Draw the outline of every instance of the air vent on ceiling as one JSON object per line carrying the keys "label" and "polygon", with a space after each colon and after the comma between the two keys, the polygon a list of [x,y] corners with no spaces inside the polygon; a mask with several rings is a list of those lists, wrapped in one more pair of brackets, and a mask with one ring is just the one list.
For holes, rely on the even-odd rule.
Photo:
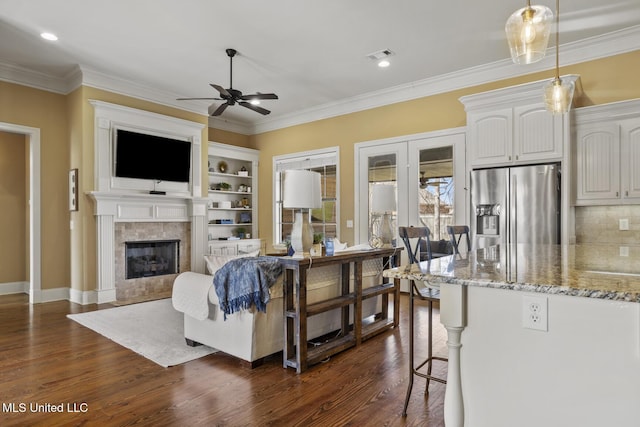
{"label": "air vent on ceiling", "polygon": [[366,56],[370,59],[374,61],[378,61],[389,56],[393,55],[392,51],[388,49],[384,49],[367,55]]}

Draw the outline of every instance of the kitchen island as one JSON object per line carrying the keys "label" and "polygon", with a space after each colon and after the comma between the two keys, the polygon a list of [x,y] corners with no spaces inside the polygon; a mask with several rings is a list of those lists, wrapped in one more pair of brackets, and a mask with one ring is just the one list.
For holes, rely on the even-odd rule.
{"label": "kitchen island", "polygon": [[445,402],[445,422],[447,426],[627,426],[640,426],[640,247],[603,245],[509,245],[497,246],[385,271],[387,277],[425,281],[441,290],[440,320],[447,330],[449,360]]}

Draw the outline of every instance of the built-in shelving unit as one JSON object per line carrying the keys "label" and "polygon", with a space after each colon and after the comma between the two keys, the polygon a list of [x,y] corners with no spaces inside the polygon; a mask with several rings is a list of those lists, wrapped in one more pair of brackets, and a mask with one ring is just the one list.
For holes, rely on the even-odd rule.
{"label": "built-in shelving unit", "polygon": [[258,237],[257,214],[257,194],[258,186],[256,177],[258,169],[258,151],[251,149],[213,142],[209,142],[208,151],[208,200],[207,209],[209,253],[226,255],[252,251],[262,246]]}

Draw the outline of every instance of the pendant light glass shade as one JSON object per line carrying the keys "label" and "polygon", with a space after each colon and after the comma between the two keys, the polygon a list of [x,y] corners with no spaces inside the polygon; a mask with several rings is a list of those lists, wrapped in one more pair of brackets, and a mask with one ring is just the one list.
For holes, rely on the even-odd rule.
{"label": "pendant light glass shade", "polygon": [[514,63],[519,64],[528,64],[536,62],[542,59],[545,55],[549,38],[551,23],[553,19],[552,11],[548,7],[540,5],[531,6],[527,1],[527,6],[514,12],[509,18],[505,26],[505,30],[510,49],[511,56]]}
{"label": "pendant light glass shade", "polygon": [[554,114],[562,114],[569,111],[572,103],[575,86],[572,81],[563,81],[559,78],[555,78],[544,86],[544,95],[546,107],[547,110]]}
{"label": "pendant light glass shade", "polygon": [[556,55],[555,78],[544,86],[544,96],[546,108],[549,111],[554,114],[562,114],[568,112],[571,106],[575,88],[575,84],[571,81],[562,81],[559,76],[559,0],[556,0]]}

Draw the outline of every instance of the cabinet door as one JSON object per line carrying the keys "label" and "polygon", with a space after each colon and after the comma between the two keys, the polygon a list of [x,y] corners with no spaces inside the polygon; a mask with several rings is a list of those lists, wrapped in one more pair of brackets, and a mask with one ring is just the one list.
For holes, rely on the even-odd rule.
{"label": "cabinet door", "polygon": [[581,126],[577,131],[577,204],[587,204],[594,201],[607,202],[607,200],[614,202],[620,198],[620,177],[619,173],[620,159],[620,131],[618,125],[611,123],[599,123]]}
{"label": "cabinet door", "polygon": [[514,108],[514,144],[513,161],[521,163],[528,163],[534,161],[544,160],[548,161],[553,160],[562,160],[562,122],[564,116],[551,114],[546,110],[544,104],[528,106],[518,107]]}
{"label": "cabinet door", "polygon": [[627,199],[628,202],[640,202],[640,118],[635,118],[622,121],[620,129],[621,133],[621,169],[622,191],[623,198]]}
{"label": "cabinet door", "polygon": [[209,241],[209,253],[213,255],[237,255],[237,244],[232,242],[231,243],[223,241],[219,242],[215,242]]}
{"label": "cabinet door", "polygon": [[470,134],[471,150],[471,165],[474,167],[478,166],[501,165],[512,163],[512,117],[513,113],[511,108],[493,111],[469,114],[468,119],[469,119],[468,128]]}

